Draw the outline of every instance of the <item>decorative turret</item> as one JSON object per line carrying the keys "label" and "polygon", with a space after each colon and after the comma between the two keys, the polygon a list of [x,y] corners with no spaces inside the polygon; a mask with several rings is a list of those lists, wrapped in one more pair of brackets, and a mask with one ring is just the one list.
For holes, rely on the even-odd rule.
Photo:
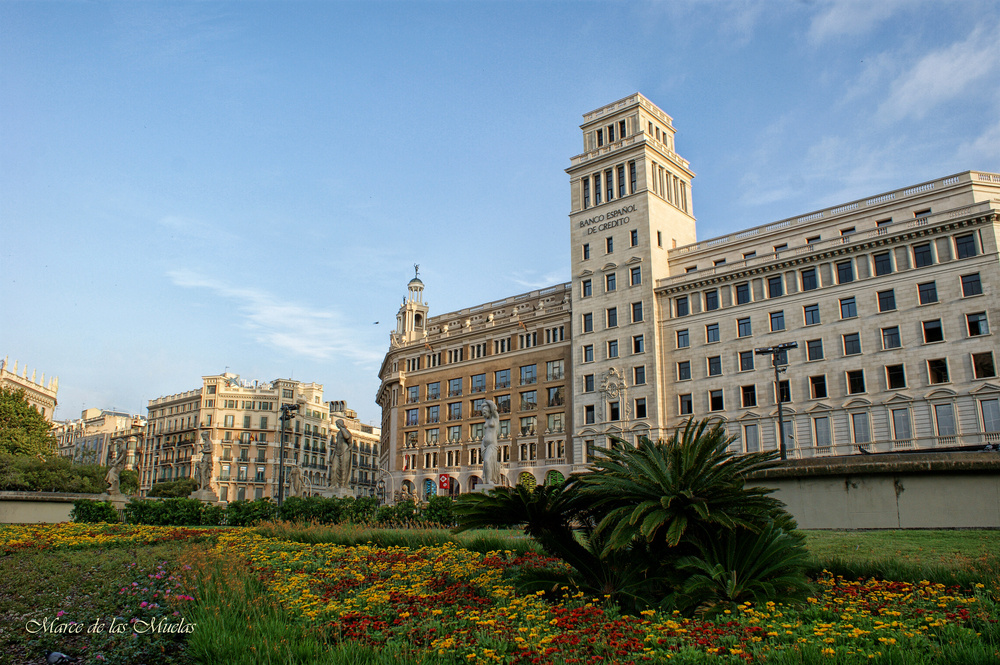
{"label": "decorative turret", "polygon": [[408,292],[397,314],[397,327],[393,338],[403,344],[415,341],[424,337],[428,308],[427,304],[423,302],[423,283],[419,278],[419,265],[415,264],[415,276],[408,284]]}

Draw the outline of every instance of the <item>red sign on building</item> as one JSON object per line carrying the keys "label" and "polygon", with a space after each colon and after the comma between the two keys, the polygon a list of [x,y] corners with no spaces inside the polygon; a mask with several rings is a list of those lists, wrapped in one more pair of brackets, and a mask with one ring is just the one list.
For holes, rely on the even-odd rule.
{"label": "red sign on building", "polygon": [[446,474],[439,474],[439,489],[444,490],[449,490],[449,485],[450,477]]}

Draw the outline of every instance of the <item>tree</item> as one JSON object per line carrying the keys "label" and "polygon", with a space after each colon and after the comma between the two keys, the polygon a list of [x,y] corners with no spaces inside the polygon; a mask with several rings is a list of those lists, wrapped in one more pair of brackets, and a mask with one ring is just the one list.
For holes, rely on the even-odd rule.
{"label": "tree", "polygon": [[28,403],[23,389],[14,390],[3,386],[0,390],[0,453],[7,453],[18,456],[48,456],[56,453],[56,440],[50,431],[51,425],[37,410]]}

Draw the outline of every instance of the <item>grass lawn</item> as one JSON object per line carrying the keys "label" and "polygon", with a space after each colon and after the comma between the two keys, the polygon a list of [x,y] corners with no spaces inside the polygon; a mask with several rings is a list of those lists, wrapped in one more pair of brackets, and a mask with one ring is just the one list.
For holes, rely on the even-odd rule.
{"label": "grass lawn", "polygon": [[[239,662],[248,664],[545,663],[831,663],[922,664],[941,663],[1000,663],[1000,628],[996,622],[1000,598],[1000,531],[806,532],[817,590],[802,606],[747,606],[718,617],[686,617],[649,610],[638,616],[621,616],[615,607],[567,589],[543,595],[519,594],[509,575],[524,568],[558,565],[537,555],[534,545],[514,532],[483,532],[453,536],[443,529],[381,530],[355,526],[301,526],[279,524],[250,529],[188,529],[96,525],[0,526],[0,665],[43,663],[45,650],[56,649],[79,657],[81,663],[135,665]],[[162,625],[195,624],[191,634],[151,632],[157,621]],[[59,626],[84,625],[83,633],[61,632]],[[856,583],[850,579],[859,573],[876,579]],[[46,618],[56,630],[37,630]],[[88,633],[96,620],[103,629]]]}

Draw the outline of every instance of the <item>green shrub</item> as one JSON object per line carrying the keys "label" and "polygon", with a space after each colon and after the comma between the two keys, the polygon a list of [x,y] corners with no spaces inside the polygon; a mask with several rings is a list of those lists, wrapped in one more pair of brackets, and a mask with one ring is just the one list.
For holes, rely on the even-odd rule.
{"label": "green shrub", "polygon": [[421,510],[419,518],[421,522],[429,524],[436,524],[447,527],[453,526],[455,522],[455,518],[453,509],[454,505],[453,499],[448,496],[433,496],[428,500],[428,505]]}
{"label": "green shrub", "polygon": [[151,497],[172,498],[188,497],[193,492],[197,489],[197,481],[191,478],[181,478],[176,480],[154,483],[147,496]]}
{"label": "green shrub", "polygon": [[0,490],[91,493],[98,494],[105,491],[107,484],[104,479],[107,472],[107,468],[94,464],[78,464],[68,457],[53,456],[43,460],[35,457],[0,454]]}
{"label": "green shrub", "polygon": [[410,500],[408,501],[402,501],[393,505],[382,506],[377,510],[376,517],[376,521],[381,525],[398,525],[411,524],[417,521],[419,510],[415,501]]}
{"label": "green shrub", "polygon": [[128,522],[132,524],[140,524],[166,526],[194,526],[210,524],[218,524],[222,522],[223,514],[222,509],[195,499],[185,498],[169,498],[165,499],[134,499],[126,505],[125,511]]}
{"label": "green shrub", "polygon": [[79,499],[74,502],[70,517],[73,522],[88,523],[119,523],[119,514],[117,510],[110,501],[99,501],[87,499]]}
{"label": "green shrub", "polygon": [[226,523],[231,526],[252,526],[262,522],[274,520],[277,516],[277,506],[271,499],[265,497],[254,501],[238,500],[229,503],[225,511]]}

